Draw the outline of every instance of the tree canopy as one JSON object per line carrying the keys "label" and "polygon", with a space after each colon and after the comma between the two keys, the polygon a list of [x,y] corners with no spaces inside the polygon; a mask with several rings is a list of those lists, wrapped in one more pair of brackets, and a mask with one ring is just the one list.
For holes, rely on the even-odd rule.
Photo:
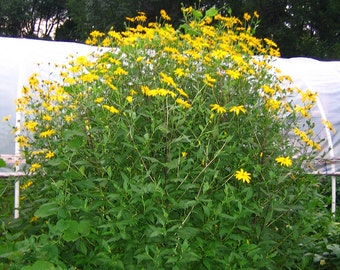
{"label": "tree canopy", "polygon": [[282,56],[286,57],[301,56],[312,57],[320,59],[340,59],[340,2],[336,0],[256,0],[252,1],[242,0],[174,0],[170,1],[156,0],[127,0],[123,1],[113,0],[14,0],[10,1],[0,0],[0,36],[39,38],[51,38],[57,40],[84,42],[92,30],[107,31],[112,27],[118,31],[125,29],[125,18],[135,16],[137,12],[143,11],[151,21],[157,17],[161,9],[165,9],[172,19],[171,23],[176,27],[181,24],[182,15],[180,11],[181,5],[199,7],[203,9],[207,9],[212,6],[226,10],[232,10],[232,16],[242,17],[245,12],[252,13],[256,10],[260,16],[261,22],[256,36],[272,38],[280,47]]}

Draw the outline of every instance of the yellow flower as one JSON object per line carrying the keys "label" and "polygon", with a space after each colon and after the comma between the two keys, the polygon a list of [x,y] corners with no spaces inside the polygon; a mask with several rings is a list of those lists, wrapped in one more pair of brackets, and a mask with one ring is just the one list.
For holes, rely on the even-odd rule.
{"label": "yellow flower", "polygon": [[123,69],[124,68],[118,67],[114,72],[113,74],[116,75],[126,75],[129,73]]}
{"label": "yellow flower", "polygon": [[237,116],[240,112],[241,112],[245,114],[246,112],[246,110],[243,105],[238,105],[240,106],[234,106],[230,108],[229,112],[235,112]]}
{"label": "yellow flower", "polygon": [[188,94],[180,88],[176,87],[177,92],[182,96],[187,97],[185,98],[189,98]]}
{"label": "yellow flower", "polygon": [[280,165],[288,167],[292,166],[292,159],[291,161],[290,157],[286,157],[280,156],[275,159],[277,163],[281,164]]}
{"label": "yellow flower", "polygon": [[212,19],[211,17],[206,17],[204,20],[205,23],[207,24],[211,24],[213,20]]}
{"label": "yellow flower", "polygon": [[27,121],[29,122],[25,122],[24,125],[29,131],[33,132],[38,124],[37,122],[33,121]]}
{"label": "yellow flower", "polygon": [[176,74],[179,78],[185,75],[184,69],[182,68],[177,68],[176,70],[175,68],[174,74],[175,72],[175,76]]}
{"label": "yellow flower", "polygon": [[103,105],[103,108],[107,109],[109,111],[113,114],[118,114],[119,113],[119,109],[118,111],[114,106]]}
{"label": "yellow flower", "polygon": [[183,151],[181,154],[184,159],[187,155],[187,152]]}
{"label": "yellow flower", "polygon": [[253,13],[255,18],[258,19],[259,17],[259,15],[257,11],[253,11],[255,12]]}
{"label": "yellow flower", "polygon": [[64,82],[67,84],[72,85],[76,84],[77,81],[72,77],[68,77],[64,79]]}
{"label": "yellow flower", "polygon": [[174,92],[161,88],[157,88],[150,91],[151,93],[152,91],[152,96],[162,96],[171,95],[174,99],[176,96],[176,94]]}
{"label": "yellow flower", "polygon": [[33,216],[30,220],[30,223],[32,223],[38,220],[38,217],[37,216]]}
{"label": "yellow flower", "polygon": [[250,183],[251,178],[251,174],[247,172],[242,169],[241,169],[237,171],[236,170],[235,176],[237,180],[245,182]]}
{"label": "yellow flower", "polygon": [[248,13],[244,13],[243,18],[247,21],[248,21],[252,18],[251,17]]}
{"label": "yellow flower", "polygon": [[113,85],[113,84],[108,81],[106,81],[107,85],[113,90],[115,90],[113,91],[117,90],[117,87]]}
{"label": "yellow flower", "polygon": [[105,99],[103,97],[99,97],[95,99],[94,102],[96,103],[100,103]]}
{"label": "yellow flower", "polygon": [[131,96],[127,96],[126,99],[129,103],[132,103],[133,99],[133,97]]}
{"label": "yellow flower", "polygon": [[221,105],[215,104],[211,104],[210,107],[211,107],[211,111],[215,111],[220,114],[226,113],[226,109],[225,108],[220,106]]}
{"label": "yellow flower", "polygon": [[39,75],[35,73],[33,74],[32,74],[28,80],[29,82],[30,87],[34,88],[32,89],[37,89],[37,88],[39,84],[39,80],[37,78]]}
{"label": "yellow flower", "polygon": [[276,90],[272,88],[267,85],[262,85],[261,87],[264,91],[265,93],[271,96],[275,94],[276,92]]}
{"label": "yellow flower", "polygon": [[111,40],[107,37],[102,41],[102,45],[105,47],[109,47],[111,43]]}
{"label": "yellow flower", "polygon": [[7,122],[5,121],[9,121],[10,117],[10,115],[8,115],[4,117],[3,116],[2,121]]}
{"label": "yellow flower", "polygon": [[333,126],[328,120],[322,119],[322,123],[326,128],[330,130],[334,133],[336,133],[336,131]]}
{"label": "yellow flower", "polygon": [[167,21],[170,21],[171,19],[168,15],[165,10],[162,9],[160,12],[162,18]]}
{"label": "yellow flower", "polygon": [[55,130],[51,129],[40,133],[39,135],[42,139],[43,138],[49,137],[55,134]]}
{"label": "yellow flower", "polygon": [[204,84],[205,84],[210,87],[213,87],[215,82],[216,82],[216,79],[213,78],[208,74],[203,75],[206,77],[203,79]]}
{"label": "yellow flower", "polygon": [[76,58],[75,61],[76,66],[74,67],[79,67],[79,68],[83,66],[90,66],[90,62],[91,63],[87,58],[86,56],[80,56]]}
{"label": "yellow flower", "polygon": [[310,91],[311,90],[307,90],[305,91],[301,91],[300,93],[302,97],[302,102],[308,101],[314,103],[315,103],[318,95],[318,93]]}
{"label": "yellow flower", "polygon": [[189,15],[191,13],[192,13],[193,8],[190,6],[186,8],[184,7],[181,8],[181,9],[184,14]]}
{"label": "yellow flower", "polygon": [[43,120],[47,121],[51,121],[52,119],[53,118],[49,115],[44,115],[43,118]]}
{"label": "yellow flower", "polygon": [[45,158],[48,159],[49,159],[55,156],[54,152],[50,151],[46,153]]}
{"label": "yellow flower", "polygon": [[141,86],[141,90],[143,94],[147,96],[151,96],[150,91],[151,91],[148,86]]}
{"label": "yellow flower", "polygon": [[176,103],[180,105],[185,108],[187,108],[187,109],[191,107],[190,103],[186,101],[182,100],[184,99],[178,98],[176,99]]}
{"label": "yellow flower", "polygon": [[95,38],[104,36],[105,34],[96,30],[95,30],[91,32],[90,35],[91,37]]}
{"label": "yellow flower", "polygon": [[22,91],[21,91],[23,95],[24,95],[28,94],[29,90],[29,88],[25,86],[23,86],[22,89]]}
{"label": "yellow flower", "polygon": [[34,156],[40,155],[45,153],[47,151],[43,150],[35,150],[37,151],[33,151],[30,153]]}
{"label": "yellow flower", "polygon": [[267,100],[266,104],[266,108],[270,110],[271,108],[271,110],[275,110],[279,109],[281,105],[281,101],[273,99],[271,99],[271,98]]}
{"label": "yellow flower", "polygon": [[228,75],[233,79],[238,79],[241,75],[241,73],[237,70],[225,70],[226,74]]}
{"label": "yellow flower", "polygon": [[215,58],[218,59],[225,59],[228,54],[228,52],[220,49],[215,49],[212,53],[211,55]]}
{"label": "yellow flower", "polygon": [[271,40],[267,38],[264,38],[264,40],[268,46],[276,48],[277,46],[277,44]]}
{"label": "yellow flower", "polygon": [[41,165],[37,163],[33,163],[30,168],[29,171],[30,172],[34,172],[38,169],[41,168]]}
{"label": "yellow flower", "polygon": [[90,71],[89,73],[83,74],[79,77],[79,81],[80,80],[85,83],[87,82],[90,83],[99,79],[99,76],[91,73]]}
{"label": "yellow flower", "polygon": [[137,57],[136,61],[137,63],[142,61],[144,57],[142,56],[138,56],[140,57]]}
{"label": "yellow flower", "polygon": [[129,17],[125,17],[126,20],[132,22],[136,21],[135,20],[135,18]]}
{"label": "yellow flower", "polygon": [[173,78],[169,76],[162,72],[160,74],[162,78],[161,77],[161,81],[162,81],[169,85],[174,87],[175,88],[176,88],[176,84],[173,79]]}
{"label": "yellow flower", "polygon": [[131,88],[130,93],[131,96],[136,95],[139,93],[133,89],[132,90]]}
{"label": "yellow flower", "polygon": [[138,12],[139,15],[134,18],[135,21],[144,22],[147,20],[146,14],[143,12]]}
{"label": "yellow flower", "polygon": [[20,185],[20,189],[23,190],[24,190],[31,186],[33,183],[30,179],[29,181],[24,184]]}
{"label": "yellow flower", "polygon": [[303,117],[308,118],[310,117],[309,113],[307,112],[308,108],[306,107],[302,107],[298,105],[296,105],[294,109],[296,112],[300,113]]}
{"label": "yellow flower", "polygon": [[20,135],[21,136],[17,136],[15,140],[19,145],[20,147],[24,147],[29,146],[28,139],[26,136]]}
{"label": "yellow flower", "polygon": [[313,141],[313,146],[317,151],[321,151],[322,149],[320,145],[318,143],[314,142]]}

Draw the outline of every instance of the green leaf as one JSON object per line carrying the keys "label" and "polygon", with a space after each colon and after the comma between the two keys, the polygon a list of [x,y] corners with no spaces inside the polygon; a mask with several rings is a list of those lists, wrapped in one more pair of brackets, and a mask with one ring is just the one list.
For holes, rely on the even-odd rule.
{"label": "green leaf", "polygon": [[55,159],[51,159],[47,161],[47,164],[54,167],[60,167],[62,163],[63,164],[64,163],[62,159],[56,158]]}
{"label": "green leaf", "polygon": [[78,243],[78,250],[84,254],[85,256],[87,253],[87,248],[84,242],[82,241],[78,241],[79,245]]}
{"label": "green leaf", "polygon": [[66,221],[69,223],[69,227],[64,232],[63,239],[68,242],[72,242],[78,239],[79,238],[78,227],[79,223],[73,220],[68,220],[70,221]]}
{"label": "green leaf", "polygon": [[160,236],[158,235],[163,235],[163,230],[160,228],[154,226],[150,226],[152,232],[151,233],[149,236],[150,238]]}
{"label": "green leaf", "polygon": [[57,269],[53,264],[47,261],[38,260],[31,266],[25,266],[20,269],[22,270],[52,270]]}
{"label": "green leaf", "polygon": [[139,262],[142,261],[146,261],[151,260],[150,256],[148,254],[144,253],[143,254],[139,254],[135,256],[134,256]]}
{"label": "green leaf", "polygon": [[90,231],[90,222],[85,220],[81,220],[83,221],[80,221],[78,227],[78,231],[81,236],[85,236],[89,235]]}
{"label": "green leaf", "polygon": [[188,33],[189,29],[189,25],[187,24],[182,24],[181,26],[180,24],[179,30],[183,29],[185,33]]}
{"label": "green leaf", "polygon": [[108,243],[106,243],[108,242],[103,239],[101,243],[102,245],[108,253],[111,253],[111,249]]}
{"label": "green leaf", "polygon": [[59,232],[63,232],[69,228],[69,223],[63,219],[60,219],[57,223],[55,227],[55,230],[56,228]]}
{"label": "green leaf", "polygon": [[196,11],[194,8],[192,12],[195,19],[196,20],[200,20],[203,16],[202,12],[201,12],[197,10]]}
{"label": "green leaf", "polygon": [[218,14],[218,10],[214,7],[211,7],[208,11],[207,9],[205,16],[208,17],[213,17],[217,15]]}
{"label": "green leaf", "polygon": [[83,132],[79,131],[80,130],[68,129],[64,129],[63,136],[66,139],[64,140],[69,140],[71,138],[75,136],[84,136]]}
{"label": "green leaf", "polygon": [[328,246],[327,244],[327,249],[331,251],[335,254],[337,258],[340,258],[340,245],[338,244],[329,244]]}
{"label": "green leaf", "polygon": [[72,149],[76,149],[80,148],[83,144],[84,140],[82,137],[78,136],[68,142],[69,147]]}
{"label": "green leaf", "polygon": [[170,144],[177,143],[190,143],[191,141],[187,135],[181,135],[181,136],[174,139],[170,142]]}
{"label": "green leaf", "polygon": [[185,227],[179,230],[178,231],[178,237],[186,239],[189,239],[194,237],[198,234],[200,230],[199,228],[191,227]]}
{"label": "green leaf", "polygon": [[54,202],[51,202],[44,204],[40,206],[38,210],[36,211],[34,215],[38,217],[43,218],[56,214],[59,208],[58,204]]}
{"label": "green leaf", "polygon": [[112,177],[112,170],[111,166],[109,166],[106,171],[108,175],[109,179],[110,178]]}
{"label": "green leaf", "polygon": [[5,161],[1,158],[0,159],[0,167],[5,167],[6,165]]}

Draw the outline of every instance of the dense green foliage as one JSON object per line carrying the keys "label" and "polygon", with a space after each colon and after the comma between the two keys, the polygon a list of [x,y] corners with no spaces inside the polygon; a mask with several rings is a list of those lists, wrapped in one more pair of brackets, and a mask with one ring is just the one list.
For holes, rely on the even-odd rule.
{"label": "dense green foliage", "polygon": [[[317,0],[313,1],[299,0],[281,0],[277,1],[269,0],[256,0],[252,1],[238,0],[221,0],[217,1],[207,0],[174,0],[170,1],[156,0],[146,0],[142,1],[128,0],[123,1],[111,0],[18,0],[12,1],[0,0],[0,36],[37,37],[40,30],[39,37],[49,38],[56,29],[55,39],[60,40],[76,41],[83,42],[92,30],[108,31],[113,25],[116,30],[124,30],[125,16],[132,16],[138,11],[144,11],[149,18],[155,18],[161,9],[165,9],[172,19],[171,23],[176,27],[180,26],[182,17],[179,11],[182,4],[200,7],[206,10],[212,6],[227,9],[232,8],[234,16],[241,17],[243,13],[257,11],[261,17],[261,23],[257,30],[259,37],[268,37],[275,40],[278,44],[284,57],[299,56],[306,56],[324,59],[340,59],[340,2],[336,0]],[[48,20],[48,28],[43,27]]]}
{"label": "dense green foliage", "polygon": [[[253,29],[257,27],[258,14],[244,14],[242,19],[222,15],[215,9],[210,9],[204,14],[192,8],[182,9],[185,22],[178,31],[166,23],[171,19],[162,9],[160,22],[148,24],[144,12],[128,19],[128,28],[122,33],[111,30],[106,34],[94,30],[87,40],[87,44],[99,44],[97,53],[89,57],[81,56],[73,59],[69,66],[59,66],[60,81],[49,80],[33,73],[17,104],[17,110],[25,114],[21,132],[16,139],[25,154],[28,174],[21,186],[22,198],[21,219],[14,221],[10,219],[3,221],[0,251],[0,266],[12,269],[302,269],[313,267],[328,267],[337,260],[339,245],[328,243],[327,234],[336,235],[338,225],[331,222],[315,178],[306,175],[302,168],[310,162],[315,152],[320,150],[318,142],[312,140],[312,125],[308,113],[315,102],[315,93],[302,91],[290,85],[290,79],[271,67],[271,56],[278,56],[278,48],[272,40],[255,38]],[[291,102],[293,97],[303,99],[299,106]],[[263,56],[254,59],[254,54]]]}

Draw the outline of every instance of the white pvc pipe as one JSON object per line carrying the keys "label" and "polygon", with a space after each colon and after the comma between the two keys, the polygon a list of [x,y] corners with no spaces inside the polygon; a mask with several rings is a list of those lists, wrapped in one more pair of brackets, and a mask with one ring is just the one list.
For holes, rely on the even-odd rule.
{"label": "white pvc pipe", "polygon": [[[16,177],[15,183],[14,186],[14,218],[17,219],[19,218],[20,198],[20,177]],[[20,60],[21,58],[21,63],[19,63],[18,77],[17,82],[17,98],[20,98],[21,96],[23,84],[24,69],[25,63],[26,60],[24,55],[22,54]],[[16,136],[20,136],[21,116],[21,112],[16,112]],[[16,140],[15,143],[15,156],[20,159],[20,148],[19,144]],[[15,160],[15,169],[16,173],[18,173],[20,169],[20,165],[19,160]]]}
{"label": "white pvc pipe", "polygon": [[14,188],[15,186],[14,193],[14,217],[15,219],[19,218],[19,214],[20,200],[20,182],[19,178],[16,178]]}

